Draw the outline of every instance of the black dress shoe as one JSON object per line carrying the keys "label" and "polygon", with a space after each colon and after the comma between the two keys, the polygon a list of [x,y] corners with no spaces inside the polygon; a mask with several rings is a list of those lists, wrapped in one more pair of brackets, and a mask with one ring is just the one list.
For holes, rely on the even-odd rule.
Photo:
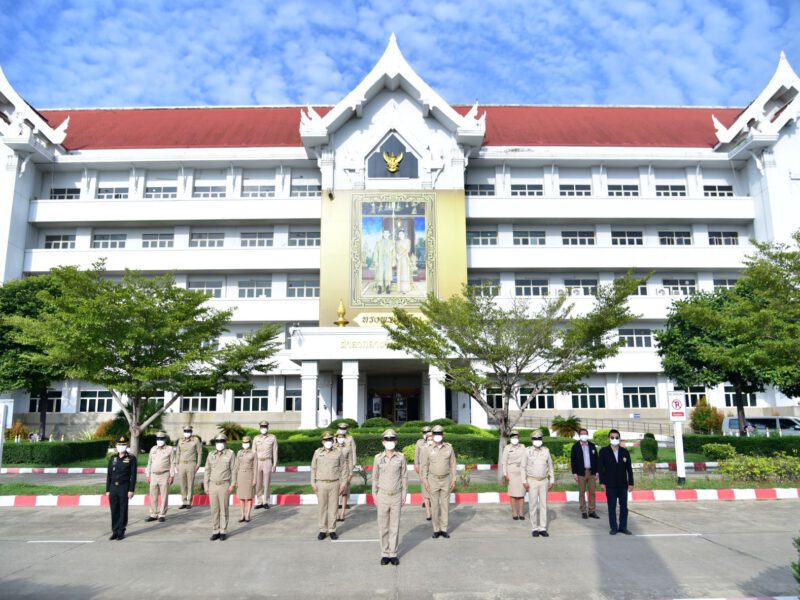
{"label": "black dress shoe", "polygon": [[220,541],[224,541],[228,538],[227,537],[225,533],[220,533],[219,535],[219,539]]}
{"label": "black dress shoe", "polygon": [[587,519],[589,518],[587,513],[583,512],[585,513],[582,513],[582,519]]}
{"label": "black dress shoe", "polygon": [[109,538],[109,540],[117,540],[118,538],[118,537],[117,533],[113,533]]}
{"label": "black dress shoe", "polygon": [[220,534],[219,533],[215,533],[210,537],[210,541],[215,541],[219,539],[220,538]]}
{"label": "black dress shoe", "polygon": [[618,532],[618,530],[616,529],[610,529],[609,534],[612,535],[616,535]]}
{"label": "black dress shoe", "polygon": [[392,557],[390,560],[391,564],[397,566],[401,563],[397,557]]}
{"label": "black dress shoe", "polygon": [[159,517],[158,520],[160,522],[165,522],[165,517]]}
{"label": "black dress shoe", "polygon": [[546,531],[541,531],[540,534],[541,537],[549,537],[549,533]]}
{"label": "black dress shoe", "polygon": [[440,535],[440,533],[438,532],[433,532],[432,537],[434,539],[439,537]]}
{"label": "black dress shoe", "polygon": [[319,532],[317,538],[319,540],[324,540],[327,535],[325,532]]}
{"label": "black dress shoe", "polygon": [[626,528],[622,528],[618,530],[620,531],[619,532],[625,535],[633,535],[631,531]]}
{"label": "black dress shoe", "polygon": [[179,508],[179,510],[185,509],[186,507],[185,503],[184,505],[183,503]]}
{"label": "black dress shoe", "polygon": [[329,535],[330,539],[335,540],[339,539],[338,538],[338,534],[335,532],[330,532]]}
{"label": "black dress shoe", "polygon": [[450,537],[449,533],[448,533],[445,531],[441,531],[440,533],[439,531],[440,537],[443,537],[449,539]]}
{"label": "black dress shoe", "polygon": [[186,509],[190,509],[193,507],[191,506],[193,505],[189,504],[185,506]]}
{"label": "black dress shoe", "polygon": [[258,504],[254,506],[254,509],[259,509],[263,508],[263,504]]}
{"label": "black dress shoe", "polygon": [[515,515],[513,516],[512,517],[513,520],[518,520],[519,518],[519,517]]}
{"label": "black dress shoe", "polygon": [[532,531],[532,537],[539,537],[540,534],[539,531]]}
{"label": "black dress shoe", "polygon": [[149,516],[145,519],[145,522],[152,522],[157,520],[157,517]]}
{"label": "black dress shoe", "polygon": [[390,558],[388,557],[382,557],[380,563],[382,565],[388,565],[390,562]]}
{"label": "black dress shoe", "polygon": [[265,504],[264,504],[263,508],[266,509],[270,509],[270,505],[267,503]]}
{"label": "black dress shoe", "polygon": [[426,517],[426,521],[431,521],[432,519],[432,517]]}
{"label": "black dress shoe", "polygon": [[595,513],[597,512],[590,512],[588,516],[591,518],[596,519],[600,519],[600,517]]}
{"label": "black dress shoe", "polygon": [[124,539],[125,537],[125,533],[123,532],[124,533],[119,533],[117,536],[117,540],[120,541]]}

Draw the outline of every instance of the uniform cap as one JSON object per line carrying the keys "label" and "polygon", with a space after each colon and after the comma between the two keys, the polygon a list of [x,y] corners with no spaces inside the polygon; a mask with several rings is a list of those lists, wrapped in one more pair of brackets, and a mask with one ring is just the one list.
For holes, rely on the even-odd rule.
{"label": "uniform cap", "polygon": [[433,427],[432,432],[435,433],[444,433],[444,429],[442,425],[437,425]]}
{"label": "uniform cap", "polygon": [[321,438],[323,441],[326,440],[332,440],[334,436],[333,436],[332,432],[328,431],[324,431],[326,432],[323,432]]}
{"label": "uniform cap", "polygon": [[245,436],[242,438],[242,442],[245,443],[250,443],[251,441],[251,437],[249,436]]}
{"label": "uniform cap", "polygon": [[432,431],[431,427],[426,425],[422,429],[422,433],[428,433]]}
{"label": "uniform cap", "polygon": [[121,435],[116,441],[117,444],[127,444],[128,442],[129,441],[127,436],[123,435]]}
{"label": "uniform cap", "polygon": [[183,431],[186,432],[191,432],[193,431],[193,427],[191,425],[187,425],[183,427]]}
{"label": "uniform cap", "polygon": [[156,433],[156,437],[157,439],[162,438],[166,438],[167,436],[167,434],[163,431],[159,431]]}
{"label": "uniform cap", "polygon": [[346,422],[340,422],[338,425],[338,429],[343,429],[347,430],[349,428],[349,424]]}
{"label": "uniform cap", "polygon": [[262,421],[259,423],[259,427],[264,427],[268,428],[269,426],[269,422],[267,421]]}
{"label": "uniform cap", "polygon": [[391,429],[386,429],[383,433],[383,437],[384,439],[389,438],[396,438],[397,434],[395,430]]}
{"label": "uniform cap", "polygon": [[516,429],[512,429],[510,436],[519,436],[519,431]]}
{"label": "uniform cap", "polygon": [[543,435],[542,431],[537,429],[538,430],[534,430],[531,434],[531,438],[539,438],[543,437]]}
{"label": "uniform cap", "polygon": [[220,433],[214,439],[215,442],[227,442],[227,438],[224,434]]}

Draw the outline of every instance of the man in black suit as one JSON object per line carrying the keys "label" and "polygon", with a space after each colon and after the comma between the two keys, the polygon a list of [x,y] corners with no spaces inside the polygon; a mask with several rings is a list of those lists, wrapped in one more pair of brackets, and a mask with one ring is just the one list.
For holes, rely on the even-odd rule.
{"label": "man in black suit", "polygon": [[[579,485],[579,506],[583,519],[593,518],[597,519],[601,518],[596,514],[596,504],[595,485],[598,472],[598,457],[596,445],[589,438],[587,429],[581,428],[579,432],[579,441],[574,444],[571,451],[571,471],[574,479]],[[587,510],[587,491],[588,493],[588,513]]]}
{"label": "man in black suit", "polygon": [[[634,483],[630,454],[626,449],[620,446],[620,432],[613,428],[609,433],[609,439],[610,445],[602,448],[599,453],[599,478],[601,486],[607,497],[610,531],[610,535],[615,535],[619,532],[628,535],[632,534],[627,528],[627,521],[628,511],[627,506],[628,492],[632,490]],[[619,525],[617,521],[616,506],[619,501]]]}

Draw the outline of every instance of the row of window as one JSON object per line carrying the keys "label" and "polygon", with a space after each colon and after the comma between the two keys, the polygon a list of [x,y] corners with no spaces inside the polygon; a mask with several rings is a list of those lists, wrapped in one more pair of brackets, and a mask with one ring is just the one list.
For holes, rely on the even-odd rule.
{"label": "row of window", "polygon": [[[565,197],[586,197],[592,195],[592,184],[569,183],[559,185],[559,195]],[[511,184],[511,197],[531,197],[544,196],[543,184],[526,183],[528,184]],[[640,197],[640,185],[635,184],[611,184],[607,185],[609,197]],[[686,197],[688,192],[685,184],[656,184],[656,197]],[[703,196],[708,197],[734,197],[733,185],[723,185],[713,184],[703,186]],[[465,192],[467,196],[496,196],[495,185],[491,183],[485,184],[465,184]]]}
{"label": "row of window", "polygon": [[[205,199],[210,198],[214,199],[225,198],[227,194],[227,188],[223,185],[195,185],[192,191],[192,198]],[[144,199],[177,199],[177,185],[154,185],[145,187]],[[242,198],[266,198],[275,197],[275,185],[243,185],[241,194]],[[129,198],[129,188],[125,186],[118,186],[114,187],[97,187],[96,199],[105,200],[120,200]],[[321,193],[321,186],[317,184],[293,184],[290,189],[290,197],[318,197]],[[80,188],[50,188],[49,199],[54,200],[78,200],[81,196]]]}
{"label": "row of window", "polygon": [[[591,246],[596,245],[596,234],[594,230],[563,230],[561,234],[561,241],[563,246]],[[498,246],[498,232],[496,228],[467,229],[467,246]],[[542,230],[515,229],[513,233],[513,245],[518,246],[546,246],[546,232]],[[625,230],[612,230],[611,235],[611,245],[616,246],[643,246],[645,238],[642,230],[635,229]],[[664,230],[658,232],[659,245],[666,246],[685,246],[692,245],[692,232],[688,230]],[[708,243],[712,246],[733,246],[739,244],[739,233],[735,231],[708,231]]]}
{"label": "row of window", "polygon": [[[190,234],[189,243],[189,248],[220,248],[224,246],[225,234],[221,232],[195,232]],[[93,234],[90,248],[97,249],[124,249],[127,245],[127,233],[110,233],[108,234]],[[274,242],[274,232],[258,231],[260,232],[243,232],[239,234],[240,247],[272,247]],[[174,248],[174,241],[175,237],[173,233],[146,233],[141,235],[141,249],[153,249]],[[288,235],[288,246],[293,247],[315,247],[320,246],[320,231],[290,231]],[[43,245],[45,249],[75,249],[76,234],[47,234]]]}
{"label": "row of window", "polygon": [[[286,294],[288,298],[314,298],[320,296],[320,287],[319,276],[313,275],[290,275],[287,281]],[[238,298],[242,299],[263,298],[272,297],[272,282],[269,276],[260,276],[254,279],[237,280]],[[192,280],[187,283],[187,289],[204,292],[211,298],[222,298],[223,283],[221,279],[210,279],[206,280]]]}

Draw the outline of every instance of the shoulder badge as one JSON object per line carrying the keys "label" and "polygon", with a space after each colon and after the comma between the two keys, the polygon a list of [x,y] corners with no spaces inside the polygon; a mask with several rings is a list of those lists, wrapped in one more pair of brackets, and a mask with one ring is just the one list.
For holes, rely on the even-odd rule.
{"label": "shoulder badge", "polygon": [[623,457],[623,462],[627,462],[627,457]]}

